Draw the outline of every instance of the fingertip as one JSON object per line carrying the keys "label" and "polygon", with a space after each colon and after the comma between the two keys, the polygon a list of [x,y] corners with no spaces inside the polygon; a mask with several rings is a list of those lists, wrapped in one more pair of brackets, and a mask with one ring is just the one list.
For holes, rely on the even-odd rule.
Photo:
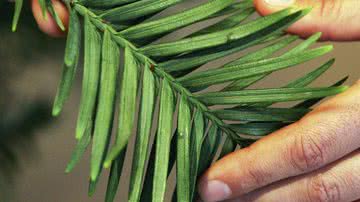
{"label": "fingertip", "polygon": [[228,199],[232,194],[232,192],[228,185],[221,181],[217,180],[213,180],[207,181],[209,180],[203,180],[201,184],[200,182],[199,189],[199,194],[204,202],[211,202],[222,201]]}
{"label": "fingertip", "polygon": [[254,0],[254,5],[258,13],[263,16],[268,15],[274,12],[276,11],[274,10],[270,7],[268,5],[264,0]]}
{"label": "fingertip", "polygon": [[[38,0],[32,0],[32,9],[35,20],[37,23],[40,30],[49,35],[55,37],[63,37],[66,33],[66,31],[62,31],[58,26],[52,16],[47,12],[46,11],[45,17],[38,2]],[[64,4],[57,0],[53,0],[52,2],[54,8],[64,25],[66,28],[68,25],[69,18],[68,16],[68,12],[66,7]]]}
{"label": "fingertip", "polygon": [[239,181],[241,173],[233,171],[238,169],[240,165],[244,162],[239,156],[245,157],[248,153],[248,149],[243,149],[227,155],[213,164],[204,174],[200,177],[198,185],[198,192],[201,198],[205,202],[210,202],[221,201],[232,198],[234,195],[238,195],[244,190],[237,189],[237,185],[239,185]]}
{"label": "fingertip", "polygon": [[263,15],[268,15],[281,10],[295,5],[295,0],[254,0],[254,5],[259,14],[265,16]]}
{"label": "fingertip", "polygon": [[322,32],[321,40],[343,41],[360,40],[360,24],[359,22],[360,16],[358,11],[360,7],[357,0],[342,1],[340,0],[325,1],[299,0],[254,0],[254,5],[261,16],[262,15],[268,15],[283,9],[290,7],[301,9],[305,9],[312,8],[311,12],[292,25],[287,30],[289,33],[298,35],[303,38],[309,37],[316,32]]}
{"label": "fingertip", "polygon": [[[263,16],[269,15],[276,12],[290,7],[299,8],[303,8],[303,7],[297,4],[295,0],[254,0],[254,5],[259,14]],[[301,37],[306,37],[310,35],[318,29],[312,29],[310,28],[304,29],[304,22],[308,21],[307,17],[305,16],[299,21],[290,26],[287,30],[289,33],[298,35]]]}

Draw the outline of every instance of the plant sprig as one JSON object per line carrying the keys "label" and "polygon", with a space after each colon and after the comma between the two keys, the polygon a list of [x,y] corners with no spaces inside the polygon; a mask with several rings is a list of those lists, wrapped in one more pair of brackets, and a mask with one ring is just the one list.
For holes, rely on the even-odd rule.
{"label": "plant sprig", "polygon": [[[321,34],[317,33],[284,53],[278,54],[280,50],[285,50],[299,38],[295,36],[286,36],[282,31],[308,13],[310,9],[298,10],[286,9],[268,16],[246,21],[255,12],[251,0],[212,0],[182,12],[167,16],[153,19],[156,14],[185,1],[180,0],[80,0],[67,3],[70,13],[70,20],[63,73],[54,105],[53,115],[58,115],[63,107],[68,96],[75,76],[80,53],[80,44],[84,40],[84,70],[82,94],[76,132],[76,137],[79,141],[66,171],[70,172],[92,142],[89,195],[94,192],[103,167],[107,168],[111,166],[106,201],[110,202],[114,200],[118,185],[129,140],[136,129],[136,143],[130,180],[129,201],[146,201],[163,202],[166,190],[168,176],[176,161],[177,185],[173,200],[184,202],[194,200],[196,196],[195,191],[197,177],[217,158],[216,153],[221,148],[220,157],[235,150],[237,145],[244,147],[274,131],[298,120],[312,109],[309,108],[325,97],[345,91],[347,86],[340,86],[345,80],[340,80],[335,86],[318,88],[306,87],[333,65],[334,60],[330,60],[318,68],[302,77],[276,89],[245,89],[276,71],[295,66],[322,56],[332,50],[332,46],[324,46],[313,49],[308,48],[318,40]],[[216,18],[220,20],[183,38],[164,43],[152,43],[163,36],[190,25]],[[223,66],[201,71],[201,66],[210,62],[247,49],[264,44],[269,44],[243,56]],[[306,100],[292,108],[274,108],[269,106],[279,102],[295,101]],[[56,19],[56,13],[51,10],[47,1],[39,0],[40,5],[48,10]],[[118,120],[116,136],[112,146],[111,143],[114,120]],[[225,85],[222,90],[210,92],[202,90],[219,85]],[[155,141],[151,148],[152,130],[156,130]],[[124,61],[119,61],[122,53]],[[225,139],[221,147],[221,137]],[[57,19],[60,28],[62,23]],[[149,148],[150,156],[147,161]]]}

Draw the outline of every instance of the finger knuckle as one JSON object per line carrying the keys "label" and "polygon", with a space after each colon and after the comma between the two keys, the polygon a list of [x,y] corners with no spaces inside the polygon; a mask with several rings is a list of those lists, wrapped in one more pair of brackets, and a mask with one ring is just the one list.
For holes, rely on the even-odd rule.
{"label": "finger knuckle", "polygon": [[262,186],[267,184],[266,182],[268,181],[269,175],[265,172],[259,169],[253,168],[251,169],[249,169],[248,174],[250,178],[254,185],[254,187],[257,187]]}
{"label": "finger knuckle", "polygon": [[321,202],[336,202],[341,200],[341,196],[339,183],[336,180],[327,178],[322,175],[318,175],[311,180],[310,181],[308,188],[308,195],[310,200],[308,201]]}
{"label": "finger knuckle", "polygon": [[273,177],[273,173],[270,170],[267,164],[264,164],[260,161],[254,159],[253,161],[250,161],[247,167],[246,172],[246,177],[241,181],[245,184],[244,186],[248,187],[250,190],[264,186],[271,182]]}
{"label": "finger knuckle", "polygon": [[290,154],[290,161],[293,167],[297,170],[301,172],[305,172],[309,170],[312,170],[318,167],[324,163],[324,153],[326,149],[325,144],[319,143],[319,140],[317,140],[313,137],[314,133],[310,135],[299,135],[294,138],[295,139],[293,144],[289,146]]}

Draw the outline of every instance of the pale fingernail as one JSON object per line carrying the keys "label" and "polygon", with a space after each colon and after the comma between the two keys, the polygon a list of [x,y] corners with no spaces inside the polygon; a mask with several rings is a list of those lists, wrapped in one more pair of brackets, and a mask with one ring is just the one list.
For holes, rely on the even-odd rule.
{"label": "pale fingernail", "polygon": [[265,0],[266,3],[272,6],[290,6],[295,3],[295,0]]}
{"label": "pale fingernail", "polygon": [[215,202],[224,200],[228,199],[231,195],[232,193],[229,187],[229,186],[222,182],[217,180],[212,180],[203,184],[200,190],[200,194],[203,201],[208,202]]}

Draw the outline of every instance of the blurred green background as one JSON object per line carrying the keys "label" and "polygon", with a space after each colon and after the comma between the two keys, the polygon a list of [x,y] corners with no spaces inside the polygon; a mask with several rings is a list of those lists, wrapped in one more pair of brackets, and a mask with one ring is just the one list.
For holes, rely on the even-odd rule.
{"label": "blurred green background", "polygon": [[[74,134],[81,84],[81,72],[79,72],[72,94],[61,116],[57,118],[50,118],[50,109],[60,76],[64,45],[64,39],[52,39],[39,31],[31,15],[29,4],[24,6],[25,10],[21,17],[18,32],[10,33],[10,25],[13,8],[8,2],[2,0],[0,7],[0,116],[0,187],[0,201],[11,202],[78,202],[103,201],[107,176],[103,175],[96,194],[91,198],[87,197],[88,175],[88,153],[72,174],[65,175],[64,170],[75,143]],[[272,75],[255,86],[258,87],[267,87],[278,86],[315,68],[330,57],[336,57],[336,65],[323,76],[315,82],[313,86],[329,85],[346,75],[351,75],[346,84],[352,85],[360,76],[360,42],[334,43],[336,49],[324,58],[290,69],[284,70]],[[128,176],[123,176],[117,202],[127,197]],[[184,35],[203,25],[197,25],[190,28],[183,29],[165,40]],[[207,66],[220,65],[245,53],[241,53],[229,57],[225,60],[215,61]],[[169,12],[175,12],[179,9],[184,9],[192,5],[191,1],[178,6]],[[128,165],[125,169],[126,174],[130,169]],[[128,157],[127,162],[131,161]]]}

